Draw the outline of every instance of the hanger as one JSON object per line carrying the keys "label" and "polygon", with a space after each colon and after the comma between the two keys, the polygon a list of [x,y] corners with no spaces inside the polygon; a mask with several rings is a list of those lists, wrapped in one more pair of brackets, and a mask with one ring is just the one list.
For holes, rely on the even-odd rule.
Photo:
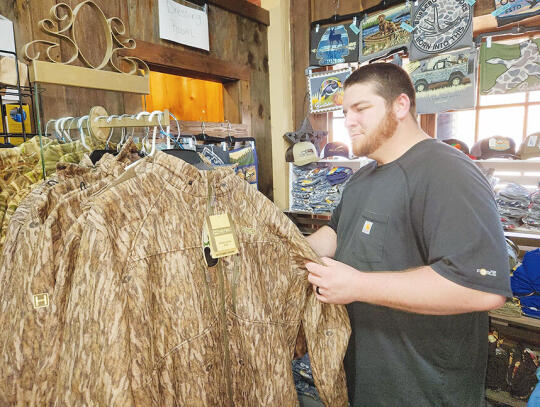
{"label": "hanger", "polygon": [[71,117],[65,117],[58,119],[55,123],[55,131],[60,142],[67,142],[66,137],[67,133],[64,132],[63,127],[64,123],[68,120],[73,118]]}
{"label": "hanger", "polygon": [[[121,138],[119,142],[117,144],[117,152],[119,152],[124,144],[127,140],[128,139],[126,127],[122,127],[121,132]],[[119,116],[119,119],[123,119],[124,117],[128,117],[135,118],[135,115],[124,114]],[[131,137],[132,137],[134,132],[134,128],[132,128],[132,132]]]}
{"label": "hanger", "polygon": [[[56,122],[56,120],[54,119],[50,119],[46,124],[44,132],[44,134],[47,138],[48,137],[48,133],[47,133],[49,125],[52,122]],[[59,140],[58,136],[55,133],[55,137]]]}
{"label": "hanger", "polygon": [[[194,166],[200,170],[209,170],[213,168],[205,163],[194,149],[182,149],[182,144],[174,143],[181,148],[174,148],[170,149],[162,150],[163,152],[173,156],[182,160]],[[204,135],[205,129],[203,120],[201,127]],[[180,128],[178,124],[179,137],[180,135]]]}
{"label": "hanger", "polygon": [[[75,120],[77,120],[78,119],[74,117],[70,117],[65,120],[64,120],[61,125],[62,131],[65,135],[69,142],[73,142],[73,140],[71,137],[70,130],[71,132],[71,126]],[[66,125],[69,120],[69,124],[66,129]]]}
{"label": "hanger", "polygon": [[[146,133],[141,142],[141,153],[145,155],[147,155],[147,151],[146,144],[148,139],[149,131],[149,127],[145,127],[146,131]],[[150,113],[146,111],[142,111],[135,116],[135,119],[140,120],[141,120],[143,116],[148,116],[151,114]]]}
{"label": "hanger", "polygon": [[89,116],[87,114],[86,116],[82,116],[82,117],[78,119],[77,124],[80,135],[80,139],[81,143],[86,150],[91,151],[91,149],[86,143],[86,141],[82,124],[83,124],[84,120],[88,121]]}
{"label": "hanger", "polygon": [[[106,141],[104,149],[96,149],[92,151],[89,157],[93,164],[95,164],[106,154],[118,155],[118,150],[109,148],[109,143],[113,133],[114,129],[110,128],[109,136]],[[109,116],[98,116],[93,120],[97,120],[103,118],[107,118],[107,122],[110,123],[113,118],[119,116],[115,115]]]}

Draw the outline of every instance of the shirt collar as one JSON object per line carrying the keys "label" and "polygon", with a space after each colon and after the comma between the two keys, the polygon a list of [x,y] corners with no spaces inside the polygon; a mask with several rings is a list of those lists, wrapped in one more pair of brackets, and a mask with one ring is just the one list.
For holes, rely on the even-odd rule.
{"label": "shirt collar", "polygon": [[216,167],[212,170],[204,171],[199,170],[194,166],[178,158],[160,151],[157,151],[154,156],[149,158],[150,165],[146,166],[145,170],[150,171],[154,171],[158,168],[168,173],[166,180],[174,186],[182,190],[191,195],[202,197],[206,197],[208,193],[208,184],[212,185],[216,196],[228,193],[232,189],[238,186],[240,182],[244,182],[236,175],[234,166],[226,166]]}

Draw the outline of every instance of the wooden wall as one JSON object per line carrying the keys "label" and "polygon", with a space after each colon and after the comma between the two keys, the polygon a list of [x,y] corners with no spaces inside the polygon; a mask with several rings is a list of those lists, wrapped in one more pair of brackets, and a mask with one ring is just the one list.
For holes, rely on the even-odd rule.
{"label": "wooden wall", "polygon": [[[260,190],[271,198],[272,191],[272,170],[270,130],[270,109],[267,39],[268,12],[244,0],[219,0],[209,1],[210,52],[201,51],[160,39],[158,29],[158,0],[94,0],[108,17],[116,16],[124,21],[129,37],[151,46],[163,46],[153,52],[162,53],[167,50],[186,51],[193,57],[211,58],[217,67],[227,67],[228,63],[247,68],[247,80],[225,83],[225,118],[234,123],[248,124],[252,136],[256,138],[259,157]],[[93,105],[103,105],[110,114],[132,113],[142,110],[141,97],[138,95],[47,85],[41,95],[42,118],[46,120],[67,115],[76,116],[86,114]],[[20,55],[23,44],[36,39],[52,39],[39,31],[37,22],[49,16],[50,7],[63,1],[73,8],[81,0],[0,0],[0,13],[14,22],[17,48]],[[77,23],[76,32],[84,55],[92,61],[100,60],[105,37],[98,28],[97,19],[90,9],[86,7]],[[61,52],[67,56],[68,49],[63,46]],[[133,53],[144,60],[146,55]],[[255,17],[249,18],[250,13]]]}
{"label": "wooden wall", "polygon": [[177,118],[187,121],[224,122],[224,117],[223,94],[223,85],[218,82],[208,81],[181,76],[152,71],[150,72],[150,95],[141,96],[146,111],[150,111],[167,109]]}

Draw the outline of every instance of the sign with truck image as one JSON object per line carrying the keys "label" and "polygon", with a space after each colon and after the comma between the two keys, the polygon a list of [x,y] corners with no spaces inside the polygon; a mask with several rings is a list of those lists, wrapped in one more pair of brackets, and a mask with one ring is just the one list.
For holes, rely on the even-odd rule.
{"label": "sign with truck image", "polygon": [[474,106],[475,88],[475,52],[468,49],[463,50],[409,63],[406,67],[416,92],[417,106],[418,113],[436,113],[448,110],[469,108]]}

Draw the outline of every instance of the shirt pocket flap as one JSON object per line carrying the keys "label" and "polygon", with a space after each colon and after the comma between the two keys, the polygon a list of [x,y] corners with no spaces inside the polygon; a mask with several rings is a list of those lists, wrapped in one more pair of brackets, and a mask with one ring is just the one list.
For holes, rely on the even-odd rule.
{"label": "shirt pocket flap", "polygon": [[388,226],[389,217],[390,216],[369,211],[363,211],[361,214],[361,220],[356,235],[358,242],[357,254],[360,260],[367,262],[378,262],[382,261],[385,239]]}

